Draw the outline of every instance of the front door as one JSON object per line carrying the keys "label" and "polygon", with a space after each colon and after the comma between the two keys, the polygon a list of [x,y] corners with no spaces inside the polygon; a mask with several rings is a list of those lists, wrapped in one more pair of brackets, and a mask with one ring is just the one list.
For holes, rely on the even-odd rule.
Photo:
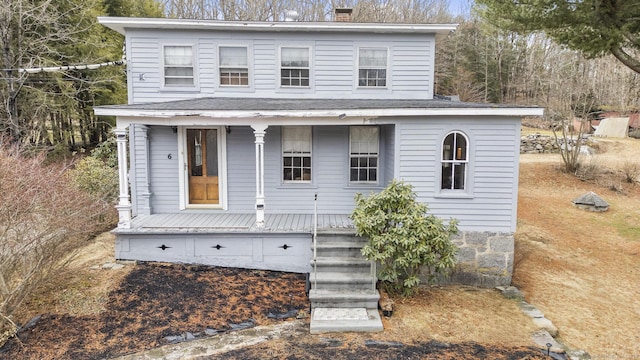
{"label": "front door", "polygon": [[211,204],[216,205],[220,204],[219,177],[218,136],[218,129],[186,129],[187,135],[188,177],[188,182],[189,204]]}

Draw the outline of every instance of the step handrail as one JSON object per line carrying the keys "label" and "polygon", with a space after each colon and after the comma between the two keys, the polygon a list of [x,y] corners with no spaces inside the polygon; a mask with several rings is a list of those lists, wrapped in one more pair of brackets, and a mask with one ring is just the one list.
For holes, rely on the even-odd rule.
{"label": "step handrail", "polygon": [[314,198],[314,210],[313,233],[313,266],[314,280],[313,289],[317,289],[317,193],[315,193]]}

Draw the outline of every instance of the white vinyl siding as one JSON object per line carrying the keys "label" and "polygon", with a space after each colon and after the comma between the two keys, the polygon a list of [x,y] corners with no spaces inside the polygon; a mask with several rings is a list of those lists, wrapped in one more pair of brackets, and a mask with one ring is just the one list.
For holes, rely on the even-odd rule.
{"label": "white vinyl siding", "polygon": [[164,86],[167,87],[171,86],[186,87],[191,87],[195,85],[194,62],[194,55],[193,46],[186,46],[166,45],[163,47],[164,71]]}
{"label": "white vinyl siding", "polygon": [[[459,117],[455,119],[440,117],[433,117],[429,121],[419,120],[402,120],[396,126],[397,138],[398,161],[396,177],[413,185],[419,201],[426,203],[433,214],[445,219],[454,218],[458,220],[460,229],[464,231],[515,231],[518,175],[519,118],[491,119],[487,118]],[[442,190],[440,177],[443,139],[453,131],[459,131],[468,137],[468,164],[464,191],[452,190]]]}
{"label": "white vinyl siding", "polygon": [[280,57],[280,85],[283,87],[309,87],[310,83],[310,72],[309,49],[304,47],[282,47]]}
{"label": "white vinyl siding", "polygon": [[[215,33],[204,31],[161,31],[146,29],[129,29],[127,33],[127,64],[129,103],[134,104],[191,99],[197,97],[289,98],[293,97],[323,99],[327,98],[412,99],[427,99],[432,98],[434,36],[422,34],[360,34],[237,32],[231,40],[228,33]],[[164,45],[192,45],[193,51],[194,86],[164,86],[164,58],[163,49]],[[358,87],[358,48],[388,48],[386,87]],[[280,75],[280,51],[282,47],[309,48],[309,87],[282,86]],[[245,47],[247,55],[247,64],[244,68],[248,85],[220,85],[219,47]]]}
{"label": "white vinyl siding", "polygon": [[248,51],[246,47],[219,46],[219,80],[220,86],[238,86],[249,87]]}

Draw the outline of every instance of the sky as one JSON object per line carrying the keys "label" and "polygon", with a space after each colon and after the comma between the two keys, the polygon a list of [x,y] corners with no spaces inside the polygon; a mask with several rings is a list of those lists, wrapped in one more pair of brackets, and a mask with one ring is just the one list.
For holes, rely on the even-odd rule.
{"label": "sky", "polygon": [[474,1],[472,0],[448,0],[449,5],[449,9],[452,14],[457,15],[467,13],[469,13],[471,7]]}

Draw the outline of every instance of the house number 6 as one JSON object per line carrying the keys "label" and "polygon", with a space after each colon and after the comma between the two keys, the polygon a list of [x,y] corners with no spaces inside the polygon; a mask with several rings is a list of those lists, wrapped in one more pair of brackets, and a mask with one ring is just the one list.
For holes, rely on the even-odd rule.
{"label": "house number 6", "polygon": [[168,154],[167,158],[170,159],[172,159],[172,154],[170,154],[172,153]]}

